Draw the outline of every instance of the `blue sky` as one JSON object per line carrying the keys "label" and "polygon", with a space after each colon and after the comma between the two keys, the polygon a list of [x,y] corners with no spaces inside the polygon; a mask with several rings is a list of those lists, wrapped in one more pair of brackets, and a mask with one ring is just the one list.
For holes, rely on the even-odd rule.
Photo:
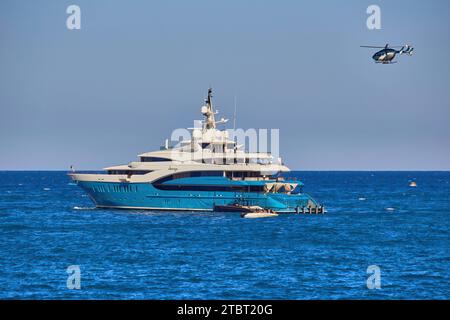
{"label": "blue sky", "polygon": [[[280,153],[291,169],[310,170],[450,170],[450,1],[223,1],[81,1],[9,1],[1,0],[0,9],[0,169],[67,169],[72,163],[78,169],[97,169],[134,160],[138,153],[157,149],[175,128],[192,126],[192,120],[200,118],[199,110],[210,84],[213,88],[215,101],[222,115],[232,118],[236,94],[238,107],[237,126],[243,128],[280,128]],[[415,56],[401,56],[395,65],[375,65],[371,59],[372,50],[359,48],[359,45],[382,45],[386,43],[397,45],[409,43],[415,46]],[[71,4],[80,5],[82,14],[81,30],[69,31],[66,27],[66,8]],[[372,3],[381,7],[382,30],[368,30],[366,9]]]}

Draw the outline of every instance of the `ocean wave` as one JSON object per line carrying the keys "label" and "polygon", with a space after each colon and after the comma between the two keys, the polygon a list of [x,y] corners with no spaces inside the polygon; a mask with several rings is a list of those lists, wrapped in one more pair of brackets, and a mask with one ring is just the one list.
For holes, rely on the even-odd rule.
{"label": "ocean wave", "polygon": [[93,210],[97,208],[95,207],[81,207],[75,206],[74,205],[73,210]]}

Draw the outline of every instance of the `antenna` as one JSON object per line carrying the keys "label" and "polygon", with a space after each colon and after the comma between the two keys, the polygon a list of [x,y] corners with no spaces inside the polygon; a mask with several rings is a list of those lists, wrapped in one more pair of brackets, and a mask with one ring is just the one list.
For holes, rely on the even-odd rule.
{"label": "antenna", "polygon": [[235,94],[234,99],[234,112],[233,125],[233,129],[235,132],[236,126],[236,120],[237,104],[237,99]]}

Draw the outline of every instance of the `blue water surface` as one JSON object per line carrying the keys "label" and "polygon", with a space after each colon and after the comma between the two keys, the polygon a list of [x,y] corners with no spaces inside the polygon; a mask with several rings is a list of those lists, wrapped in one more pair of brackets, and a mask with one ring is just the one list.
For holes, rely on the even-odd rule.
{"label": "blue water surface", "polygon": [[[450,239],[450,172],[297,172],[290,174],[303,179],[305,190],[327,206],[328,213],[321,215],[289,215],[263,219],[243,219],[236,213],[182,213],[94,209],[90,200],[79,187],[71,183],[65,172],[0,172],[0,299],[270,299],[450,299]],[[73,291],[67,288],[67,267],[78,264],[81,271],[81,288]],[[377,264],[381,271],[381,289],[367,289],[367,267]],[[408,187],[411,180],[417,181],[417,188]]]}

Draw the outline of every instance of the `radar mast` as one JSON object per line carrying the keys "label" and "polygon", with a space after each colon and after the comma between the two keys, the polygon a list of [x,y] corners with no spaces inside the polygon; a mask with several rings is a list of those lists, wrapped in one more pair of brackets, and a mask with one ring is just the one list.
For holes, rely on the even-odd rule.
{"label": "radar mast", "polygon": [[212,99],[212,88],[208,88],[208,95],[206,100],[205,101],[206,105],[202,107],[201,111],[202,113],[205,117],[204,125],[203,129],[206,130],[211,129],[215,129],[216,127],[215,116],[214,118],[215,113],[213,108]]}

